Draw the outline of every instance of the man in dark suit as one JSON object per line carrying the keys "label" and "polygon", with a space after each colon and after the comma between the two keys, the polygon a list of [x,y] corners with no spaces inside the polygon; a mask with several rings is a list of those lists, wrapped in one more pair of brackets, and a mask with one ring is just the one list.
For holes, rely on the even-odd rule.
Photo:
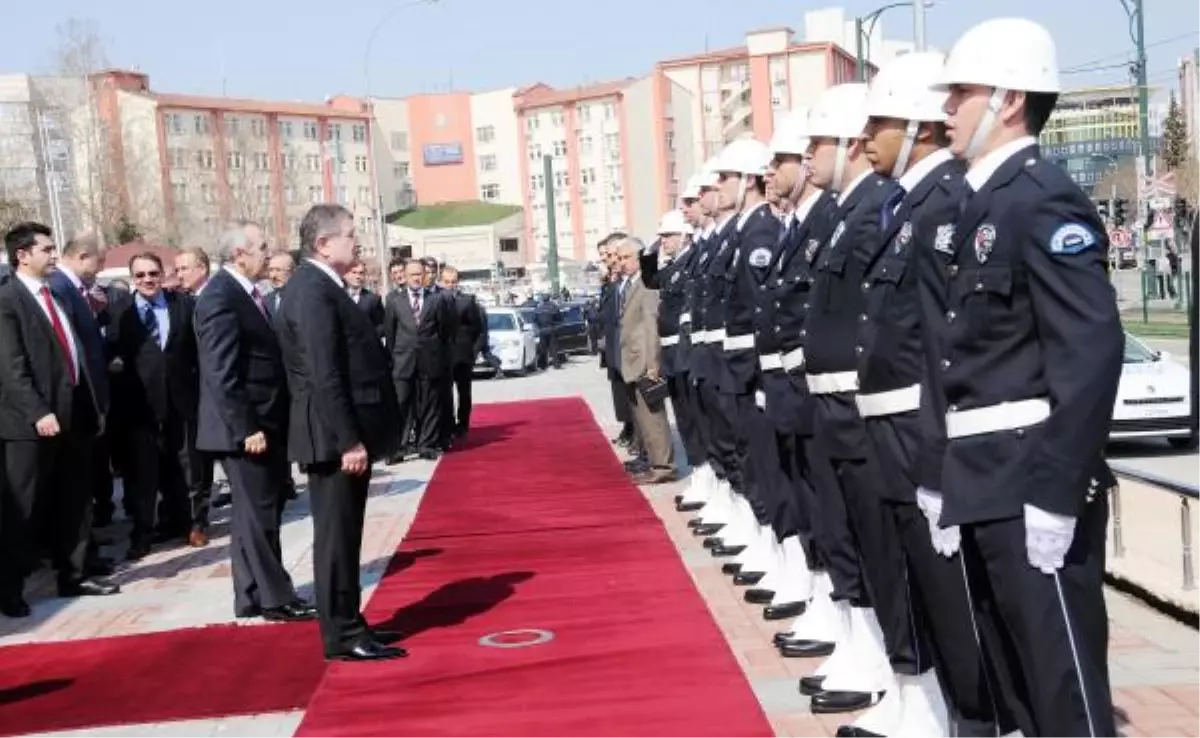
{"label": "man in dark suit", "polygon": [[392,358],[392,374],[399,405],[400,428],[406,429],[411,416],[418,456],[425,459],[437,459],[441,453],[440,446],[443,441],[441,384],[446,381],[450,371],[449,342],[452,336],[453,318],[449,302],[425,287],[426,269],[421,261],[414,259],[405,264],[405,288],[392,291],[388,296],[385,312],[384,333],[385,344]]}
{"label": "man in dark suit", "polygon": [[[454,381],[452,371],[448,369],[437,383],[439,416],[437,450],[446,452],[452,446],[455,423],[454,396]],[[425,268],[424,287],[429,293],[442,299],[448,298],[446,291],[441,282],[441,274],[446,265],[440,264],[433,256],[424,256],[421,261]],[[448,311],[450,322],[447,328],[447,334],[452,344],[458,329],[458,312],[452,308]]]}
{"label": "man in dark suit", "polygon": [[454,311],[456,329],[452,338],[451,348],[452,380],[458,396],[457,410],[454,416],[453,436],[461,439],[467,434],[472,407],[472,376],[475,359],[484,348],[485,332],[482,322],[484,315],[474,295],[459,291],[459,272],[455,267],[447,266],[442,269],[441,283]]}
{"label": "man in dark suit", "polygon": [[384,305],[380,297],[365,286],[366,278],[366,268],[362,262],[358,261],[345,275],[346,291],[351,298],[368,317],[372,325],[376,327],[377,331],[381,329],[384,319]]}
{"label": "man in dark suit", "polygon": [[399,444],[397,405],[388,373],[387,357],[379,350],[377,330],[346,292],[341,278],[355,262],[356,241],[353,215],[340,205],[324,204],[311,207],[299,227],[305,257],[289,284],[289,295],[275,321],[283,347],[291,396],[290,455],[308,473],[314,532],[314,582],[325,658],[352,661],[391,659],[406,655],[403,649],[386,645],[400,636],[369,628],[360,611],[359,559],[372,461],[389,456]]}
{"label": "man in dark suit", "polygon": [[[153,542],[182,539],[194,547],[207,546],[208,488],[204,483],[201,458],[196,449],[199,368],[193,319],[194,303],[188,295],[162,290],[165,267],[156,253],[137,254],[128,263],[135,290],[132,296],[115,304],[106,337],[114,367],[114,389],[131,460],[126,477],[126,494],[133,496],[133,529],[127,559],[136,560],[146,556]],[[156,531],[156,503],[161,492],[161,503],[157,508],[157,536]]]}
{"label": "man in dark suit", "polygon": [[287,251],[273,253],[269,260],[267,274],[272,289],[267,298],[268,307],[272,315],[278,311],[286,284],[294,272],[296,261],[293,255]]}
{"label": "man in dark suit", "polygon": [[116,585],[86,577],[85,562],[91,530],[91,487],[75,483],[79,470],[88,468],[92,441],[104,425],[78,333],[62,305],[54,299],[45,279],[54,269],[58,257],[50,228],[35,222],[18,223],[5,234],[5,245],[13,275],[0,290],[0,437],[4,442],[4,484],[0,525],[0,613],[10,617],[26,617],[30,610],[23,598],[24,579],[36,567],[39,532],[56,568],[59,596],[110,595],[119,591]]}
{"label": "man in dark suit", "polygon": [[200,373],[197,448],[215,455],[222,462],[233,496],[231,555],[235,593],[235,614],[241,617],[261,616],[269,620],[306,620],[315,618],[315,608],[297,598],[290,576],[281,562],[280,538],[281,516],[286,493],[284,478],[289,472],[285,443],[289,402],[280,346],[269,317],[265,301],[255,284],[265,273],[268,249],[259,225],[241,221],[228,229],[220,242],[224,264],[207,283],[195,307],[195,325]]}

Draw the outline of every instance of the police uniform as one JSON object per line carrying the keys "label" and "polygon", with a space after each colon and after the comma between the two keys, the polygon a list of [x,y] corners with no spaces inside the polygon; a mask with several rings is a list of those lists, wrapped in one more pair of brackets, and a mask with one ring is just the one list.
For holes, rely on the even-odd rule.
{"label": "police uniform", "polygon": [[688,294],[691,268],[697,251],[686,240],[684,247],[670,262],[656,272],[656,280],[659,293],[658,332],[662,349],[661,373],[668,381],[674,414],[689,466],[695,467],[705,462],[705,450],[693,409],[689,391],[690,317],[688,313]]}
{"label": "police uniform", "polygon": [[681,322],[689,325],[689,350],[687,354],[687,367],[689,379],[688,393],[700,441],[703,446],[703,460],[708,462],[719,480],[724,478],[724,470],[714,453],[711,433],[713,408],[709,407],[703,400],[701,388],[707,380],[710,357],[707,342],[704,290],[705,281],[703,277],[707,264],[715,249],[715,226],[711,224],[694,241],[690,248],[693,253],[686,284],[687,299],[686,322],[681,315]]}
{"label": "police uniform", "polygon": [[[1121,370],[1124,339],[1114,294],[1104,272],[1108,243],[1094,206],[1062,169],[1041,159],[1034,137],[1022,137],[978,159],[965,177],[972,193],[959,216],[934,226],[934,248],[944,268],[946,309],[942,316],[927,315],[936,355],[931,386],[940,387],[947,439],[941,478],[942,526],[960,526],[963,562],[987,654],[1009,678],[1000,686],[1025,735],[1116,735],[1107,668],[1107,620],[1102,588],[1108,508],[1106,495],[1089,482],[1101,463]],[[1063,567],[1048,575],[1029,564],[1026,533],[1038,513],[1075,518],[1073,537]]]}

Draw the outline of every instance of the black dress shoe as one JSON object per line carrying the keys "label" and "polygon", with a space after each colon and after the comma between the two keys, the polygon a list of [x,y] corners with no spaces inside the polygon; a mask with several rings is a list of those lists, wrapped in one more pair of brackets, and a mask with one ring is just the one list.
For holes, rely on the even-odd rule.
{"label": "black dress shoe", "polygon": [[769,605],[774,598],[775,594],[774,590],[761,588],[752,588],[745,591],[743,595],[744,601],[750,604],[756,604]]}
{"label": "black dress shoe", "polygon": [[125,561],[137,561],[147,556],[151,551],[151,546],[147,543],[133,543],[127,550],[125,557]]}
{"label": "black dress shoe", "polygon": [[702,542],[702,546],[707,549],[719,548],[724,545],[722,539],[716,536],[707,538]]}
{"label": "black dress shoe", "polygon": [[86,579],[73,582],[60,582],[58,586],[58,596],[63,597],[104,596],[114,595],[120,592],[120,586],[102,580]]}
{"label": "black dress shoe", "polygon": [[689,520],[686,524],[688,528],[694,529],[700,525],[704,524],[702,518],[694,518]]}
{"label": "black dress shoe", "polygon": [[297,601],[274,608],[264,608],[261,612],[262,619],[272,622],[291,622],[310,621],[317,618],[317,611],[315,606],[305,602]]}
{"label": "black dress shoe", "polygon": [[424,460],[436,460],[440,458],[442,454],[441,451],[434,449],[426,449],[418,452],[419,457]]}
{"label": "black dress shoe", "polygon": [[836,646],[834,642],[804,639],[799,640],[786,640],[779,644],[780,653],[783,657],[792,658],[808,658],[829,657],[835,650]]}
{"label": "black dress shoe", "polygon": [[85,565],[85,574],[90,577],[103,576],[111,576],[115,570],[113,561],[107,558],[102,557],[98,557],[89,561]]}
{"label": "black dress shoe", "polygon": [[682,503],[683,498],[683,494],[678,494],[673,497],[673,501],[677,506]]}
{"label": "black dress shoe", "polygon": [[744,545],[720,545],[712,548],[710,552],[713,557],[720,558],[724,558],[736,556],[743,552],[747,547]]}
{"label": "black dress shoe", "polygon": [[801,678],[799,684],[799,691],[802,695],[809,696],[813,696],[822,692],[822,686],[826,676],[809,675]]}
{"label": "black dress shoe", "polygon": [[791,640],[792,635],[791,631],[776,632],[772,639],[772,643],[777,647],[782,647],[783,645]]}
{"label": "black dress shoe", "polygon": [[215,509],[219,509],[230,506],[232,503],[232,494],[228,492],[223,492],[213,495],[211,503],[211,507]]}
{"label": "black dress shoe", "polygon": [[881,735],[853,725],[844,725],[839,727],[835,734],[839,738],[872,738],[874,737],[883,738]]}
{"label": "black dress shoe", "polygon": [[733,580],[735,584],[744,586],[757,584],[765,576],[765,572],[755,571],[738,571]]}
{"label": "black dress shoe", "polygon": [[403,463],[406,459],[405,453],[397,453],[390,456],[386,459],[386,465],[395,465]]}
{"label": "black dress shoe", "polygon": [[834,714],[861,710],[869,707],[877,703],[883,693],[876,693],[849,691],[824,691],[812,696],[810,707],[813,714]]}
{"label": "black dress shoe", "polygon": [[327,660],[350,661],[369,661],[394,659],[408,656],[406,649],[385,645],[374,640],[367,639],[345,650],[326,654]]}
{"label": "black dress shoe", "polygon": [[368,628],[368,634],[371,639],[382,645],[390,645],[402,640],[403,636],[400,632],[385,629],[375,628]]}
{"label": "black dress shoe", "polygon": [[722,573],[729,575],[736,575],[741,571],[742,564],[735,562],[727,562],[722,565]]}
{"label": "black dress shoe", "polygon": [[705,506],[705,502],[694,501],[689,502],[681,502],[676,505],[676,510],[680,512],[692,512],[700,510]]}
{"label": "black dress shoe", "polygon": [[719,532],[724,526],[724,524],[716,523],[703,523],[693,527],[693,534],[698,537],[705,537],[712,536]]}
{"label": "black dress shoe", "polygon": [[0,613],[6,617],[11,618],[21,618],[28,617],[31,613],[31,609],[21,595],[0,599]]}
{"label": "black dress shoe", "polygon": [[800,616],[805,610],[806,603],[802,601],[797,601],[785,603],[768,605],[764,608],[763,615],[764,620],[771,621],[789,618],[794,618]]}

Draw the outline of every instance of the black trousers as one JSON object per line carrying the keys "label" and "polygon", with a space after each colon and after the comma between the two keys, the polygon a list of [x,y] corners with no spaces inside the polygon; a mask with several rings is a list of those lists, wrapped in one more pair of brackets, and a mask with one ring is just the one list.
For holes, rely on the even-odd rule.
{"label": "black trousers", "polygon": [[705,462],[704,447],[699,428],[702,422],[696,415],[696,408],[690,393],[691,384],[687,372],[682,372],[668,377],[668,386],[672,405],[678,430],[689,467],[695,467]]}
{"label": "black trousers", "polygon": [[632,423],[632,410],[629,401],[626,384],[618,369],[609,367],[607,371],[612,396],[615,419],[628,429]]}
{"label": "black trousers", "polygon": [[220,460],[229,482],[232,499],[230,553],[234,591],[234,613],[248,613],[257,608],[276,608],[297,600],[291,577],[282,564],[280,536],[282,512],[286,497],[284,478],[290,471],[283,442],[278,436],[268,436],[266,453],[252,456],[245,454],[221,455]]}
{"label": "black trousers", "polygon": [[737,466],[737,442],[733,425],[737,420],[737,410],[734,404],[724,396],[717,392],[715,382],[708,380],[700,381],[698,388],[709,429],[707,454],[718,477],[729,482],[736,490],[741,483],[740,472]]}
{"label": "black trousers", "polygon": [[1082,508],[1064,567],[1050,576],[1028,565],[1023,517],[961,526],[964,571],[988,663],[996,669],[998,690],[1024,736],[1117,736],[1112,702],[1107,659],[1108,623],[1103,591],[1108,500],[1103,492]]}
{"label": "black trousers", "polygon": [[708,452],[710,445],[710,422],[708,418],[708,412],[702,400],[698,382],[691,373],[687,371],[685,384],[683,388],[686,401],[689,406],[689,411],[693,420],[693,427],[695,436],[697,459],[696,463],[711,462]]}
{"label": "black trousers", "polygon": [[473,363],[458,363],[453,368],[453,384],[457,394],[457,404],[453,428],[460,433],[465,433],[469,428],[469,422],[473,406],[472,393]]}
{"label": "black trousers", "polygon": [[806,447],[811,442],[811,438],[798,434],[778,432],[777,437],[782,468],[787,481],[787,487],[791,497],[791,503],[796,509],[797,532],[804,544],[810,568],[824,568],[820,561],[820,556],[813,541],[813,530],[817,507],[814,490],[809,476],[808,461]]}
{"label": "black trousers", "polygon": [[743,409],[742,432],[745,442],[742,450],[741,463],[745,470],[746,489],[760,524],[771,526],[779,540],[795,532],[798,526],[794,506],[790,505],[788,481],[784,475],[775,426],[762,410],[754,405],[753,396],[749,396],[749,407]]}
{"label": "black trousers", "polygon": [[816,514],[813,525],[815,546],[819,554],[819,558],[830,577],[833,587],[831,599],[849,601],[852,606],[870,606],[864,581],[858,547],[850,525],[845,493],[843,489],[847,477],[856,474],[856,466],[866,462],[849,462],[834,458],[825,435],[819,432],[806,447],[807,465],[814,492]]}
{"label": "black trousers", "polygon": [[[445,395],[444,389],[448,383],[447,378],[439,377],[428,377],[415,374],[407,378],[398,378],[394,380],[399,409],[398,420],[401,429],[412,428],[416,449],[423,452],[435,450],[440,447],[443,437],[442,425],[445,407],[444,403]],[[404,430],[406,439],[409,431]]]}
{"label": "black trousers", "polygon": [[93,442],[89,480],[93,490],[93,505],[94,517],[110,520],[115,512],[114,495],[114,480],[112,454],[111,431],[107,430],[102,434],[96,437]]}
{"label": "black trousers", "polygon": [[314,529],[314,586],[321,636],[326,656],[331,656],[348,650],[367,636],[367,624],[361,613],[361,590],[359,566],[366,506],[371,475],[351,476],[342,472],[339,461],[306,466]]}

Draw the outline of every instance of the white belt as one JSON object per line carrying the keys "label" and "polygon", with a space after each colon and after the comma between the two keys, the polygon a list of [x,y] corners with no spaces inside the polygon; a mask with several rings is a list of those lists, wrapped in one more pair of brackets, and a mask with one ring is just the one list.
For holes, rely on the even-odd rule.
{"label": "white belt", "polygon": [[753,334],[744,334],[735,336],[726,336],[723,341],[723,346],[725,351],[737,351],[755,348],[755,338]]}
{"label": "white belt", "polygon": [[690,312],[684,312],[680,314],[679,321],[681,325],[685,323],[690,323],[692,319]]}
{"label": "white belt", "polygon": [[765,392],[761,390],[755,390],[755,402],[756,406],[760,409],[765,409],[767,400]]}
{"label": "white belt", "polygon": [[707,342],[707,332],[704,330],[696,330],[691,333],[691,342],[694,344],[703,344]]}
{"label": "white belt", "polygon": [[798,347],[782,355],[781,359],[783,368],[790,373],[794,369],[804,367],[805,359],[803,347]]}
{"label": "white belt", "polygon": [[856,392],[858,388],[858,377],[857,372],[838,372],[805,376],[809,390],[813,394],[832,394],[850,392]]}
{"label": "white belt", "polygon": [[1007,430],[1013,430],[1037,424],[1047,419],[1051,411],[1051,404],[1045,397],[1025,400],[1001,403],[968,410],[952,411],[946,414],[947,437],[951,439]]}
{"label": "white belt", "polygon": [[724,341],[726,337],[726,332],[725,328],[721,328],[717,329],[709,329],[707,332],[707,343],[719,343]]}
{"label": "white belt", "polygon": [[920,404],[920,384],[915,384],[899,389],[875,393],[855,395],[855,401],[861,417],[866,418],[893,415],[919,410]]}
{"label": "white belt", "polygon": [[660,343],[662,347],[674,346],[678,344],[680,339],[679,335],[677,333],[676,335],[664,336],[660,337]]}
{"label": "white belt", "polygon": [[782,356],[778,353],[771,353],[773,354],[760,355],[759,360],[761,370],[767,372],[782,369],[783,367]]}

